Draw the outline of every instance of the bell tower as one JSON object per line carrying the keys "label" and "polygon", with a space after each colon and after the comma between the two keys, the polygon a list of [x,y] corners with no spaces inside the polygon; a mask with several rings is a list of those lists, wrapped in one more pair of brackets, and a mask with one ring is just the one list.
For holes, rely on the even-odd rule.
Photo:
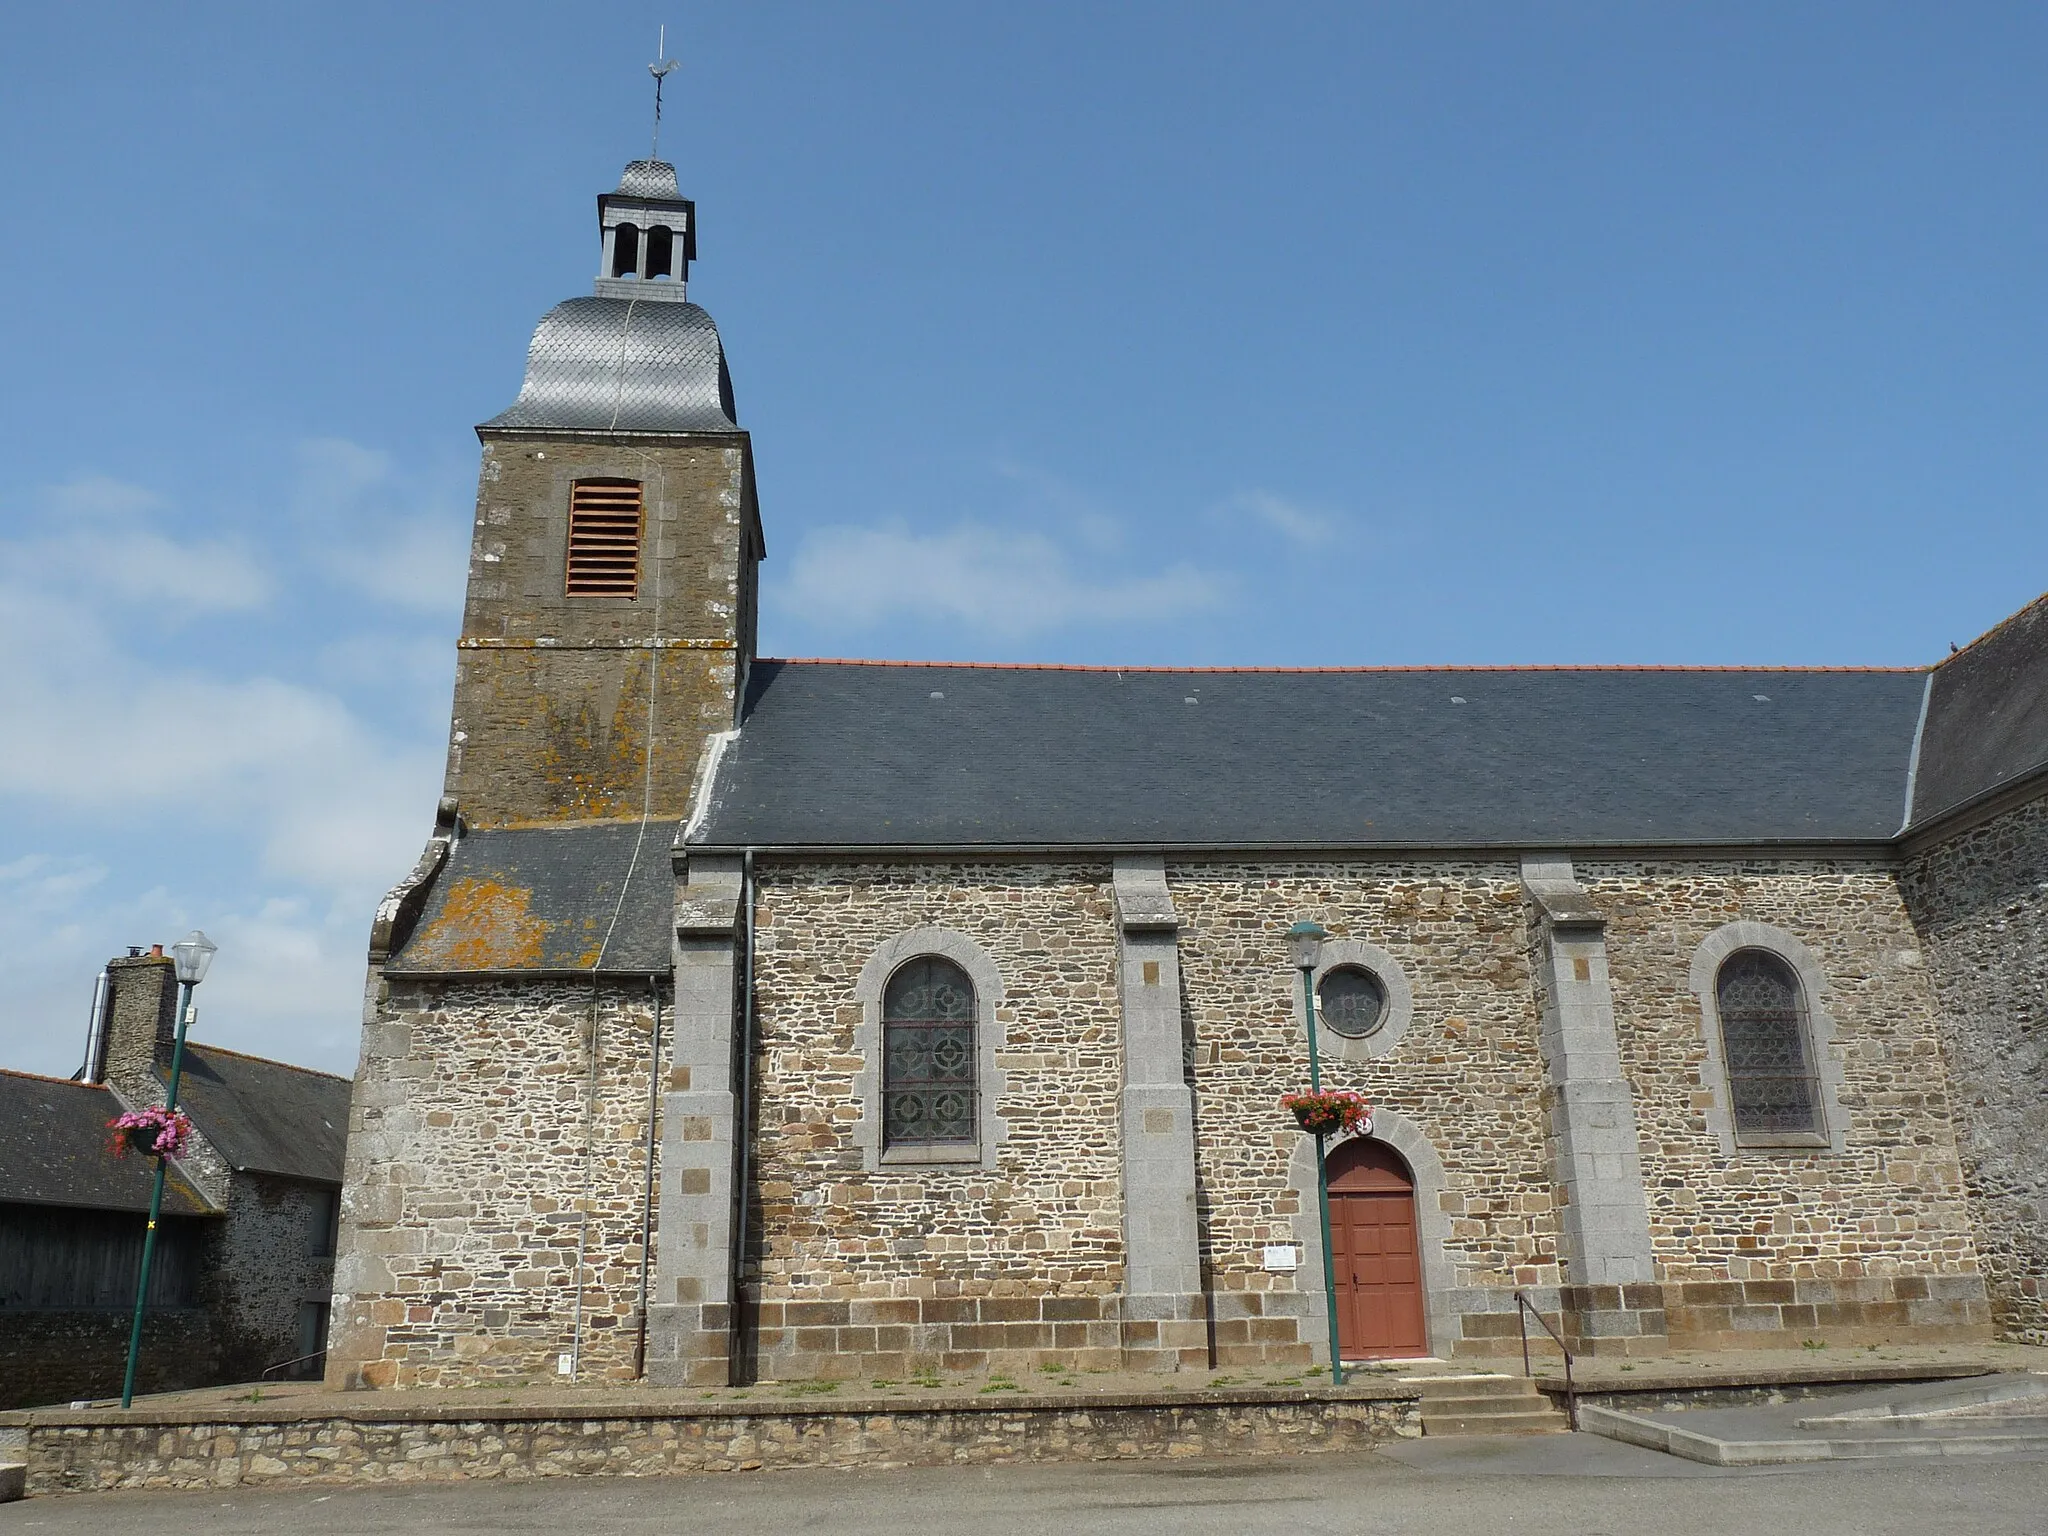
{"label": "bell tower", "polygon": [[593,295],[561,302],[538,322],[516,402],[476,428],[483,448],[444,793],[471,828],[683,817],[707,737],[733,727],[755,643],[757,562],[764,556],[749,437],[738,425],[721,339],[709,314],[686,298],[688,269],[696,253],[695,205],[680,194],[673,165],[649,158],[629,163],[617,187],[597,198],[602,257]]}

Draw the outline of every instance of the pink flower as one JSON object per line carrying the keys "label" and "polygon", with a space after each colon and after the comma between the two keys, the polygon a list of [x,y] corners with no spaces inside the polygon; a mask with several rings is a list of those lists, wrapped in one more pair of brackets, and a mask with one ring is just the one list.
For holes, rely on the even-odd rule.
{"label": "pink flower", "polygon": [[160,1157],[180,1157],[187,1149],[194,1132],[192,1122],[181,1110],[148,1107],[125,1112],[106,1122],[113,1134],[109,1144],[116,1156],[122,1156],[132,1148]]}

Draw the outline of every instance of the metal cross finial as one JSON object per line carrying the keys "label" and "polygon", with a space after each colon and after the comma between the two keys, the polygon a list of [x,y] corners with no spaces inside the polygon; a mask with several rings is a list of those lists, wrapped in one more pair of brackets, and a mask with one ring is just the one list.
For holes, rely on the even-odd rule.
{"label": "metal cross finial", "polygon": [[653,131],[650,159],[659,160],[659,143],[663,90],[666,77],[678,67],[678,60],[665,57],[665,24],[658,32],[657,61],[649,64],[648,67],[656,82]]}

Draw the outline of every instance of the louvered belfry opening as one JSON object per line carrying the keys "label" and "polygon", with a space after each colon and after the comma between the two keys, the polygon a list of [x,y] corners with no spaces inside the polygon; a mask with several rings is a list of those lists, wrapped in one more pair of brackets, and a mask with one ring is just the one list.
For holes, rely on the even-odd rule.
{"label": "louvered belfry opening", "polygon": [[638,482],[604,479],[577,481],[572,488],[565,589],[567,597],[636,598],[638,589],[643,517],[642,487]]}

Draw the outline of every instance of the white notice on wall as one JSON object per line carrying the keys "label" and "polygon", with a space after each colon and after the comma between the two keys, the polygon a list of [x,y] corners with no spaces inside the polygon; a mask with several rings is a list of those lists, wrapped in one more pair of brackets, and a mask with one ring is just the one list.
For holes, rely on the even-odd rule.
{"label": "white notice on wall", "polygon": [[1294,1272],[1299,1266],[1299,1249],[1293,1244],[1264,1245],[1263,1252],[1263,1268],[1270,1272]]}

